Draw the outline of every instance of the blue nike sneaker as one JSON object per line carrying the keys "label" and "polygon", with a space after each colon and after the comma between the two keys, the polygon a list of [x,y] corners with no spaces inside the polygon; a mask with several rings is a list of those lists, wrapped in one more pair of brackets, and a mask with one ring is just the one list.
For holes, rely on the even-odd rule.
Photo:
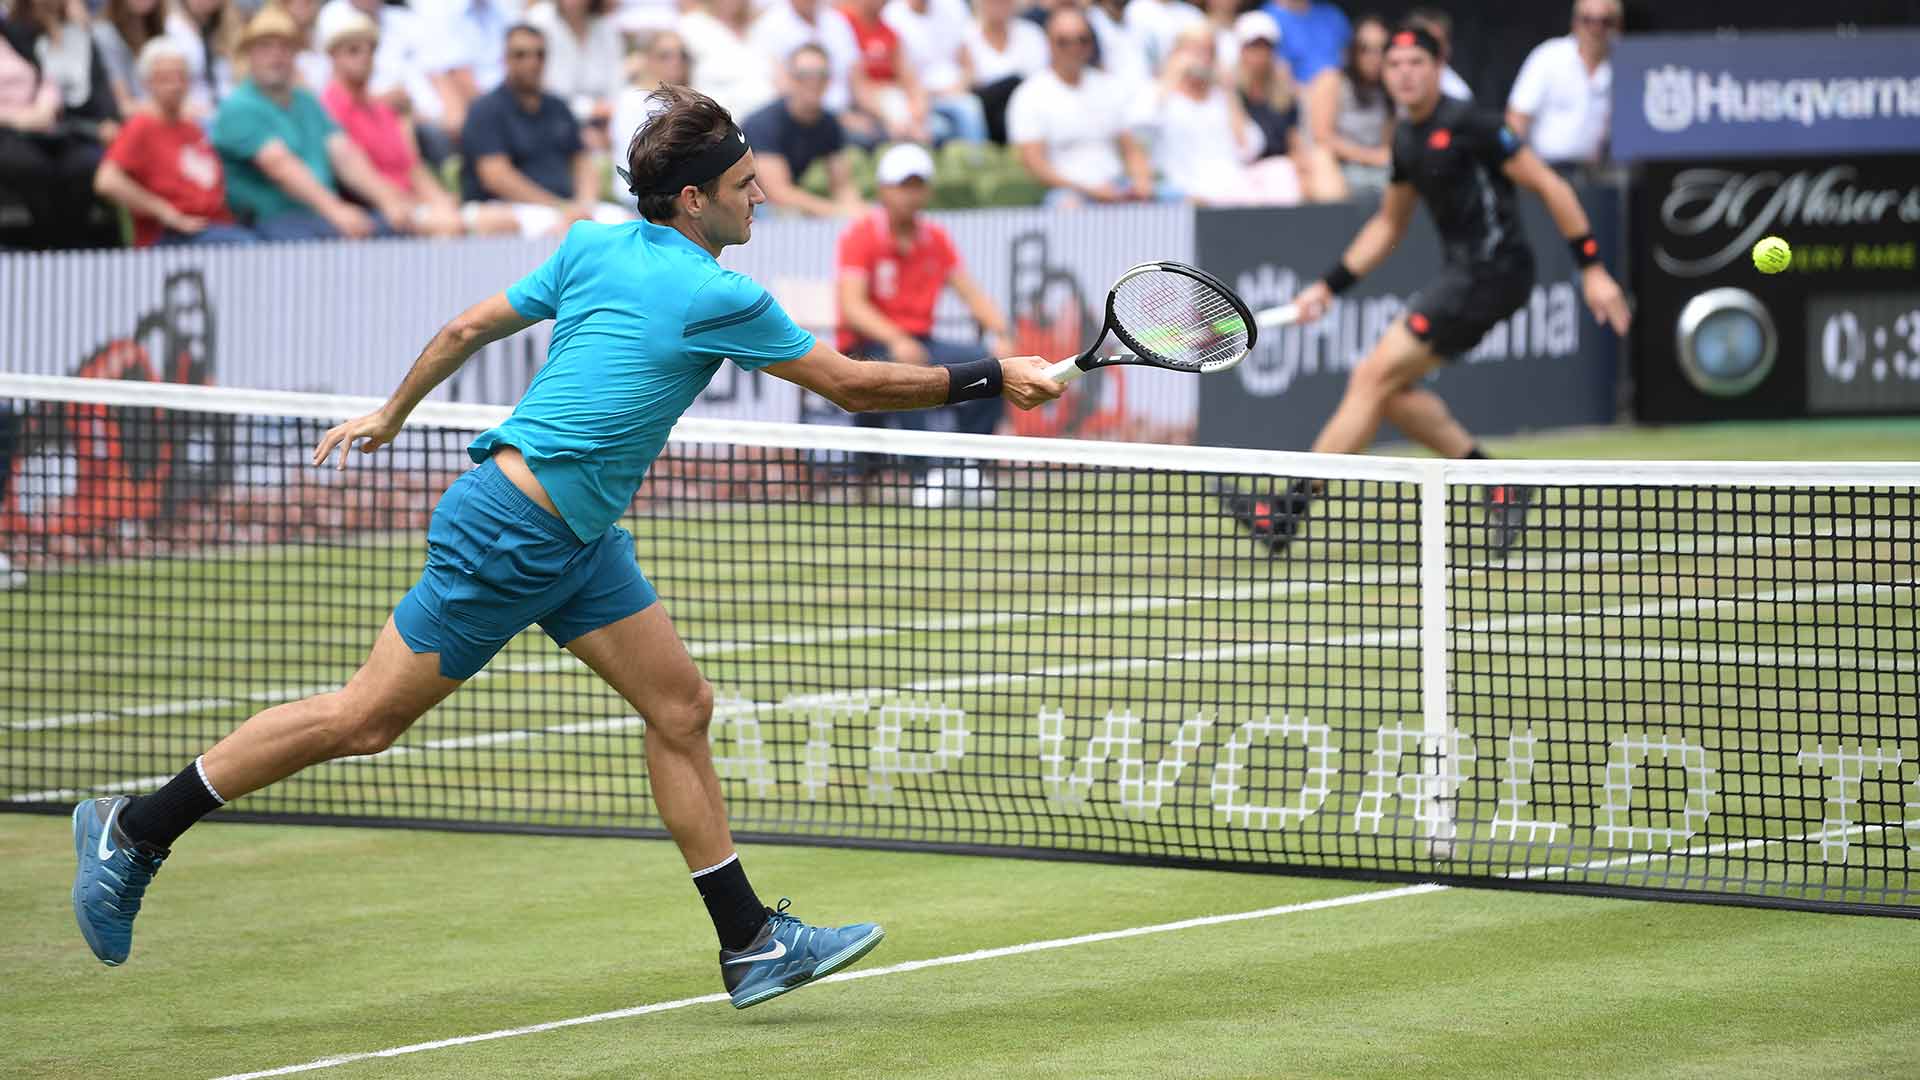
{"label": "blue nike sneaker", "polygon": [[724,983],[735,1009],[742,1009],[791,991],[852,964],[876,947],[884,937],[883,928],[870,922],[834,928],[814,927],[787,913],[790,901],[783,897],[777,908],[768,910],[769,920],[752,942],[740,950],[721,949],[720,960]]}
{"label": "blue nike sneaker", "polygon": [[133,921],[147,887],[169,852],[131,841],[119,827],[118,816],[131,799],[123,796],[82,801],[73,814],[73,831],[78,867],[72,892],[72,904],[81,933],[96,957],[111,967],[124,963],[130,953]]}

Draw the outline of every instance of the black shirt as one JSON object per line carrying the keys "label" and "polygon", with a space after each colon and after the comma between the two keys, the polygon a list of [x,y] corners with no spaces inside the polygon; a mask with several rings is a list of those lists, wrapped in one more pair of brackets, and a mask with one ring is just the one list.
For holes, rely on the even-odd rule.
{"label": "black shirt", "polygon": [[1396,183],[1411,183],[1425,202],[1439,232],[1446,259],[1451,263],[1482,263],[1532,259],[1517,217],[1515,187],[1502,167],[1523,145],[1497,114],[1458,100],[1443,98],[1425,122],[1398,121],[1393,135],[1391,180]]}
{"label": "black shirt", "polygon": [[573,159],[584,148],[578,124],[568,104],[554,95],[542,93],[536,111],[526,111],[505,84],[475,100],[470,108],[461,135],[463,162],[461,170],[462,198],[470,202],[499,197],[483,189],[476,167],[481,156],[506,153],[513,167],[543,189],[561,199],[574,199]]}
{"label": "black shirt", "polygon": [[784,159],[788,167],[792,183],[798,186],[812,162],[840,151],[845,145],[843,129],[832,113],[823,112],[812,124],[801,123],[788,109],[784,100],[776,100],[748,117],[740,127],[757,157],[772,154]]}
{"label": "black shirt", "polygon": [[1283,112],[1262,101],[1256,101],[1249,97],[1245,91],[1240,91],[1240,98],[1248,117],[1262,132],[1266,143],[1260,157],[1265,158],[1286,156],[1290,150],[1290,134],[1297,122],[1297,109],[1291,107]]}

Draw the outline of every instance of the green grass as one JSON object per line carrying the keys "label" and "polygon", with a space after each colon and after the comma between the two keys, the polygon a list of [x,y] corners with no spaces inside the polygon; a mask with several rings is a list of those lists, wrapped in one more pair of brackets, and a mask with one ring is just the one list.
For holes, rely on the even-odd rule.
{"label": "green grass", "polygon": [[[820,986],[742,1013],[718,1003],[328,1069],[316,1077],[920,1077],[1633,1076],[1913,1076],[1912,924],[1901,921],[1468,891],[1448,891]],[[187,838],[151,893],[130,963],[106,970],[85,954],[66,903],[71,843],[60,819],[0,817],[0,1028],[0,1077],[211,1077],[550,1021],[717,992],[711,935],[676,855],[663,843],[247,826],[204,827]],[[1364,892],[1372,886],[1217,873],[761,847],[746,856],[762,890],[792,890],[800,911],[822,918],[878,918],[891,933],[865,967]]]}
{"label": "green grass", "polygon": [[[1198,479],[1144,474],[1005,486],[993,510],[918,510],[815,487],[662,502],[626,523],[721,702],[714,746],[737,828],[797,835],[1005,844],[1433,874],[1533,870],[1622,884],[1744,889],[1776,896],[1913,903],[1907,804],[1920,805],[1920,642],[1913,495],[1650,502],[1558,496],[1535,516],[1529,547],[1504,564],[1472,555],[1480,508],[1471,492],[1454,511],[1452,715],[1477,753],[1458,795],[1462,832],[1453,861],[1431,859],[1406,799],[1372,797],[1383,728],[1421,728],[1417,499],[1392,484],[1322,505],[1301,558],[1255,558]],[[323,1076],[634,1076],[1912,1075],[1911,923],[1672,905],[1448,891],[825,986],[743,1015],[712,1005],[341,1067]],[[108,972],[87,959],[64,900],[71,867],[64,818],[0,817],[0,1076],[212,1076],[667,1001],[715,991],[710,935],[675,855],[662,843],[223,825],[193,832],[152,893],[132,965]],[[0,797],[55,811],[84,791],[142,789],[268,702],[343,679],[418,568],[418,532],[342,525],[278,537],[260,523],[248,542],[33,565],[31,586],[0,597]],[[246,800],[251,811],[326,811],[628,830],[655,828],[637,722],[614,696],[534,631],[379,760],[329,763]],[[753,845],[749,865],[768,900],[789,891],[812,918],[881,918],[892,935],[867,966],[1353,893],[1376,887],[1266,876]],[[1514,457],[1911,459],[1920,422],[1865,421],[1574,432],[1493,442]],[[1694,781],[1679,755],[1635,760],[1621,738],[1683,738],[1713,765],[1707,820],[1691,839],[1599,842],[1608,778],[1631,764],[1636,787],[1616,820],[1643,829],[1679,822]],[[1143,780],[1172,775],[1159,805],[1117,765],[1080,764],[1110,715],[1137,717]],[[1529,816],[1565,830],[1551,840],[1501,841],[1490,826],[1512,787],[1512,736],[1540,739],[1521,786]],[[1796,753],[1897,748],[1903,760],[1844,789]],[[1243,806],[1306,806],[1306,818],[1251,826],[1219,811],[1222,777],[1237,777]],[[1825,828],[1834,797],[1852,797],[1850,829]],[[1334,769],[1321,802],[1304,794],[1320,765]],[[1383,811],[1378,833],[1355,824],[1367,806]],[[303,492],[323,521],[330,495]]]}

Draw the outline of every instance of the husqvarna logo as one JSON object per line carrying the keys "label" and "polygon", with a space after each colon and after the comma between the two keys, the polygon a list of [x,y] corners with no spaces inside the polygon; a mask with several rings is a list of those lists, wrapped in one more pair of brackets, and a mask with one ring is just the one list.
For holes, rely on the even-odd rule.
{"label": "husqvarna logo", "polygon": [[1643,103],[1646,120],[1654,130],[1669,134],[1684,131],[1693,124],[1695,111],[1694,86],[1695,77],[1692,69],[1669,65],[1646,71]]}

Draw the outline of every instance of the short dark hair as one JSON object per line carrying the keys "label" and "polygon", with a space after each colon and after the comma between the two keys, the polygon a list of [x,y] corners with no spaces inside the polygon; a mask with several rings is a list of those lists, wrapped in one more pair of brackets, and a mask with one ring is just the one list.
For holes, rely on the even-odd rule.
{"label": "short dark hair", "polygon": [[798,46],[791,51],[787,58],[787,65],[790,70],[803,54],[815,54],[825,63],[831,64],[831,58],[824,47],[816,42],[809,41]]}
{"label": "short dark hair", "polygon": [[544,44],[546,40],[546,34],[535,25],[525,22],[518,22],[509,26],[503,40],[509,39],[516,34],[529,34],[537,38]]}
{"label": "short dark hair", "polygon": [[1446,51],[1450,53],[1453,25],[1453,20],[1446,11],[1433,7],[1415,7],[1404,16],[1403,23],[1413,26],[1426,28],[1437,38],[1441,39]]}
{"label": "short dark hair", "polygon": [[[644,218],[659,225],[667,222],[676,214],[678,193],[652,193],[648,189],[686,159],[713,147],[734,130],[730,113],[710,97],[684,86],[663,84],[647,98],[660,110],[634,134],[626,156],[633,189],[639,193],[636,206]],[[717,192],[719,177],[715,177],[698,188],[710,197]]]}

